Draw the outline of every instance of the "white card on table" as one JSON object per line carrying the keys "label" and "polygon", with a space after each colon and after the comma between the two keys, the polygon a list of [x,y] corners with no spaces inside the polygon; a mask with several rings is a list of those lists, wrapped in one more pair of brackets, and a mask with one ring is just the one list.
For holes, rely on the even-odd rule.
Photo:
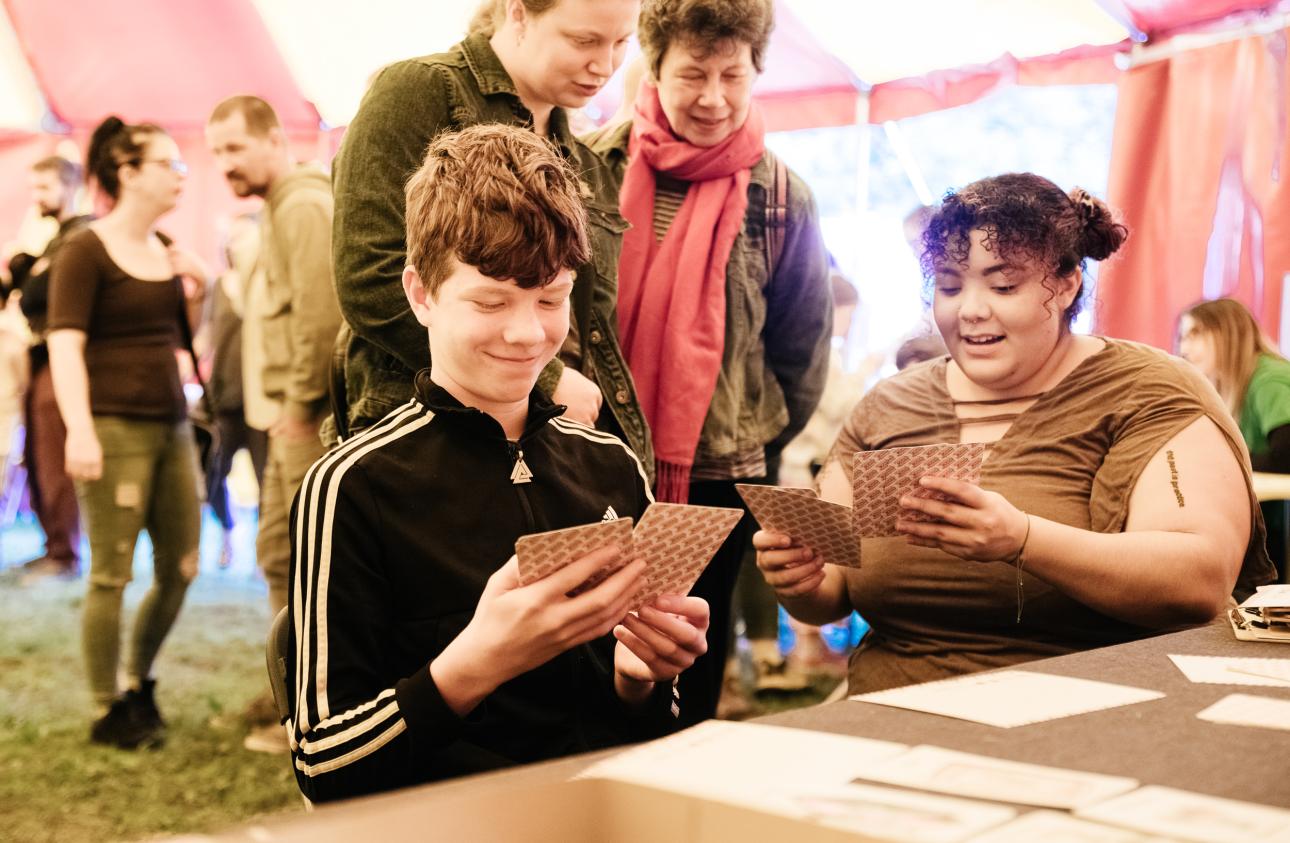
{"label": "white card on table", "polygon": [[1290,833],[1290,810],[1158,786],[1145,786],[1133,792],[1076,812],[1080,816],[1141,831],[1199,843],[1232,843],[1236,841],[1266,841],[1276,835],[1278,840],[1285,840]]}
{"label": "white card on table", "polygon": [[1245,694],[1231,694],[1198,713],[1196,718],[1218,723],[1276,729],[1290,731],[1290,700]]}
{"label": "white card on table", "polygon": [[1088,805],[1132,790],[1140,784],[1134,779],[1005,760],[929,746],[918,746],[875,767],[868,768],[861,776],[867,780],[960,796],[1052,808],[1071,809]]}
{"label": "white card on table", "polygon": [[1024,814],[1013,821],[970,839],[967,843],[1175,843],[1168,839],[1104,825],[1073,817],[1068,814],[1045,810],[1036,810]]}
{"label": "white card on table", "polygon": [[763,794],[762,804],[774,810],[831,828],[857,832],[865,839],[877,839],[915,843],[957,843],[983,831],[1009,821],[1017,815],[1015,809],[1000,805],[863,784],[854,784],[834,789],[805,791],[792,783]]}
{"label": "white card on table", "polygon": [[1290,687],[1289,659],[1184,655],[1170,654],[1169,657],[1191,682],[1207,684],[1229,684],[1278,687]]}
{"label": "white card on table", "polygon": [[1157,699],[1166,695],[1156,691],[1083,679],[1017,670],[1008,670],[970,675],[854,696],[851,700],[925,712],[1005,728],[1025,725]]}
{"label": "white card on table", "polygon": [[673,735],[627,749],[589,767],[579,777],[624,781],[736,803],[758,803],[757,794],[769,784],[782,781],[786,770],[793,770],[793,784],[809,787],[830,787],[848,784],[865,769],[908,749],[902,744],[822,732],[751,723],[710,720]]}

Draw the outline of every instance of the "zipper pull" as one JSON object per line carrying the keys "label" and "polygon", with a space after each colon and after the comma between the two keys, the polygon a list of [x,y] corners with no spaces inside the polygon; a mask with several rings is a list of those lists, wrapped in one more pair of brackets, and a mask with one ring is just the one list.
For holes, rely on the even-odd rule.
{"label": "zipper pull", "polygon": [[522,449],[513,443],[509,443],[513,452],[515,463],[510,478],[513,485],[517,485],[530,483],[533,476],[531,471],[525,462]]}

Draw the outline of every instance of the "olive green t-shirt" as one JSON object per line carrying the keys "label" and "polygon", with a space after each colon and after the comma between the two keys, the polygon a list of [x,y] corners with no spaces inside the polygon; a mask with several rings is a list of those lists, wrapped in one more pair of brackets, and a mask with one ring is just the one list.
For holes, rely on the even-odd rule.
{"label": "olive green t-shirt", "polygon": [[[991,444],[979,485],[999,493],[1024,512],[1087,530],[1108,533],[1123,531],[1134,486],[1149,461],[1166,442],[1198,418],[1206,415],[1218,426],[1245,472],[1252,526],[1237,590],[1244,594],[1275,576],[1266,553],[1264,527],[1249,478],[1249,461],[1238,429],[1212,386],[1187,364],[1154,348],[1110,339],[1105,348],[1086,360],[1020,416],[1000,440]],[[849,678],[852,693],[915,683],[1128,641],[1165,631],[1143,628],[1103,615],[1028,574],[1022,574],[1025,602],[1018,622],[1017,569],[1007,562],[969,562],[938,550],[908,545],[902,537],[863,541],[863,568],[844,571],[851,604],[872,624],[873,631],[852,658]],[[960,442],[959,424],[946,385],[946,356],[917,365],[875,386],[854,409],[830,455],[850,476],[853,454],[860,450]]]}
{"label": "olive green t-shirt", "polygon": [[1290,424],[1290,361],[1273,355],[1263,354],[1259,358],[1248,385],[1242,402],[1239,423],[1241,433],[1251,454],[1256,455],[1265,453],[1269,447],[1267,435],[1276,428]]}

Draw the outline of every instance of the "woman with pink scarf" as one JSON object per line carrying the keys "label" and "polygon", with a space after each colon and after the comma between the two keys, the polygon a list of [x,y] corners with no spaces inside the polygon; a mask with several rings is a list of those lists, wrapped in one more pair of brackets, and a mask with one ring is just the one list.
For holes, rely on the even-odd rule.
{"label": "woman with pink scarf", "polygon": [[[772,482],[779,451],[804,426],[818,402],[825,380],[831,325],[827,258],[810,189],[765,149],[763,120],[751,96],[772,28],[772,0],[646,0],[637,29],[649,74],[637,92],[632,120],[601,132],[592,142],[620,180],[618,205],[630,227],[624,236],[618,264],[617,314],[621,343],[653,438],[658,500],[742,507],[735,482]],[[708,600],[713,612],[708,651],[681,680],[683,719],[692,722],[714,714],[726,657],[732,591],[746,547],[751,518],[745,517],[691,592]]]}

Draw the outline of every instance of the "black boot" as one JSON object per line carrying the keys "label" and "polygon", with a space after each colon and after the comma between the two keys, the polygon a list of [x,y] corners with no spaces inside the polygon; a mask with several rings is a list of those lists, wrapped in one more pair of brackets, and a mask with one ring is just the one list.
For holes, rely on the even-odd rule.
{"label": "black boot", "polygon": [[105,715],[92,723],[90,733],[90,742],[102,744],[133,750],[149,740],[153,732],[138,721],[126,697],[120,697],[114,701]]}
{"label": "black boot", "polygon": [[127,690],[123,698],[127,704],[131,716],[136,724],[149,735],[148,744],[159,745],[164,739],[166,725],[155,702],[154,694],[155,688],[155,679],[141,680],[140,689]]}

